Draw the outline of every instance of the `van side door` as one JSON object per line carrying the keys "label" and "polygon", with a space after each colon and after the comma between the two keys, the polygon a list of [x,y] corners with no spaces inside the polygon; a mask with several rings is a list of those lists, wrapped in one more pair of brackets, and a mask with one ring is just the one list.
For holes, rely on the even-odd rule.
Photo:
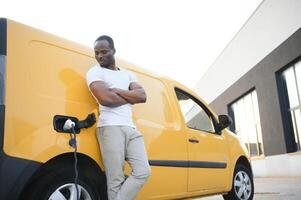
{"label": "van side door", "polygon": [[[145,74],[140,73],[136,73],[139,82],[144,88],[147,95],[147,102],[143,104],[135,104],[133,107],[133,118],[138,129],[143,135],[149,161],[152,171],[151,175],[139,194],[138,194],[137,199],[174,199],[187,192],[187,176],[188,170],[186,165],[188,156],[187,148],[186,137],[181,131],[178,124],[175,119],[175,115],[173,111],[174,107],[174,101],[171,101],[170,94],[166,85],[159,79],[154,78]],[[128,170],[129,174],[132,170]]]}
{"label": "van side door", "polygon": [[184,121],[186,125],[184,128],[187,134],[188,152],[189,167],[188,172],[188,191],[213,190],[225,188],[228,178],[229,173],[228,166],[229,158],[227,142],[225,136],[222,134],[216,133],[217,126],[217,122],[213,115],[205,105],[192,95],[180,89],[176,89],[176,94]]}

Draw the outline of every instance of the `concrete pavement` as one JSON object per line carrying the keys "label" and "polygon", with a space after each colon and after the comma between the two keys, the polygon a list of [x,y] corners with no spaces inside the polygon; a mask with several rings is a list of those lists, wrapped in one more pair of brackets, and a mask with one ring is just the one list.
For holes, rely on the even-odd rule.
{"label": "concrete pavement", "polygon": [[[254,182],[255,186],[255,194],[253,199],[256,200],[301,200],[301,177],[285,177],[278,178],[274,177],[272,178],[255,178]],[[220,195],[210,197],[198,198],[192,199],[195,200],[223,200],[223,197]]]}

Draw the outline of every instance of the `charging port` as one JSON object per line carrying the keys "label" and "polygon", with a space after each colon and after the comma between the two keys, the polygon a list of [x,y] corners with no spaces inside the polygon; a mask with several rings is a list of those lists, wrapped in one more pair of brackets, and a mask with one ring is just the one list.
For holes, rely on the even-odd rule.
{"label": "charging port", "polygon": [[75,117],[60,115],[55,115],[53,119],[53,124],[54,128],[57,132],[66,133],[70,133],[73,131],[69,130],[64,130],[63,128],[65,123],[68,119],[72,120],[75,124],[75,125],[74,129],[75,133],[80,133],[80,129],[83,128],[88,128],[94,125],[96,121],[96,118],[94,113],[90,114],[84,120],[80,121]]}
{"label": "charging port", "polygon": [[74,129],[75,133],[80,133],[80,128],[79,130],[78,124],[77,126],[79,120],[77,118],[69,116],[56,115],[53,120],[54,129],[58,132],[65,133],[72,133],[72,131],[70,130],[65,130],[63,129],[65,122],[69,119],[73,121],[74,123],[75,121],[75,125]]}

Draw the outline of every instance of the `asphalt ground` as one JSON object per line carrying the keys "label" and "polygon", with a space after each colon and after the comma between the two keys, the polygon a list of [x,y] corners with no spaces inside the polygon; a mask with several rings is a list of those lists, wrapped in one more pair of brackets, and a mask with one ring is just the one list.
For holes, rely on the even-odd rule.
{"label": "asphalt ground", "polygon": [[[301,177],[282,177],[280,178],[273,177],[269,178],[255,178],[254,180],[255,194],[253,199],[256,200],[301,200]],[[192,200],[223,200],[223,198],[220,194],[215,196],[199,198],[195,198]]]}

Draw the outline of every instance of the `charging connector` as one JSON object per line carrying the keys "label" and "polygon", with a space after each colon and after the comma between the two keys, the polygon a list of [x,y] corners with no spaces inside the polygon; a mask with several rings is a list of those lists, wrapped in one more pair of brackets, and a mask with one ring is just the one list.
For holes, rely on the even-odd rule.
{"label": "charging connector", "polygon": [[70,137],[69,144],[74,150],[74,166],[75,174],[74,183],[76,188],[77,194],[77,200],[79,200],[79,196],[80,196],[77,183],[78,181],[77,159],[77,145],[76,134],[80,133],[81,128],[88,128],[93,126],[96,122],[96,118],[94,113],[90,113],[86,118],[86,119],[79,121],[76,117],[61,115],[55,115],[53,119],[53,123],[54,129],[55,130],[60,133],[66,133],[70,134]]}
{"label": "charging connector", "polygon": [[75,121],[74,123],[71,119],[67,119],[63,127],[63,130],[68,131],[69,131],[73,128],[75,127]]}
{"label": "charging connector", "polygon": [[[69,132],[70,132],[70,136],[69,145],[75,149],[77,144],[76,143],[76,135],[74,129],[75,125],[75,121],[74,123],[71,119],[67,119],[65,123],[64,122],[63,130]],[[75,136],[72,136],[72,133],[73,131],[74,135]],[[71,133],[71,129],[72,131]]]}
{"label": "charging connector", "polygon": [[[67,119],[65,123],[64,122],[63,130],[66,131],[70,132],[70,137],[69,144],[73,149],[74,147],[74,159],[75,161],[74,166],[75,174],[75,178],[74,182],[77,194],[76,193],[77,200],[79,200],[79,192],[77,183],[78,181],[78,177],[77,160],[77,148],[76,133],[74,129],[74,128],[76,124],[71,119]],[[72,136],[72,132],[73,134],[75,136]]]}

